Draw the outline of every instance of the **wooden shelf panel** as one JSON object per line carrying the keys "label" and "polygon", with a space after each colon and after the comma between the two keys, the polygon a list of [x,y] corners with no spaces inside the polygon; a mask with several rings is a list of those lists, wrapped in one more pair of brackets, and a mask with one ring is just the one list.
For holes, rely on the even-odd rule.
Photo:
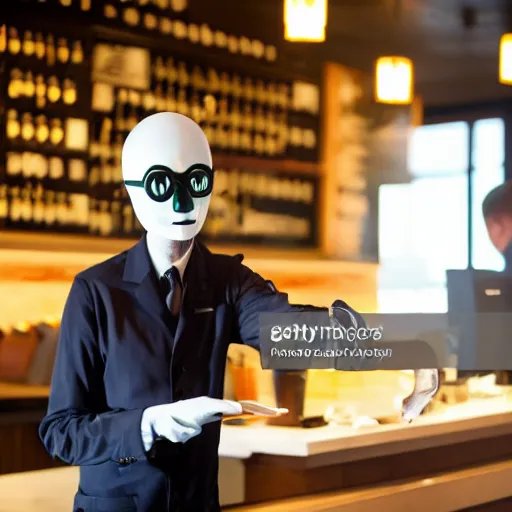
{"label": "wooden shelf panel", "polygon": [[[138,239],[114,239],[89,236],[9,231],[0,231],[0,250],[15,250],[86,253],[111,255],[122,252],[135,244]],[[207,243],[208,248],[213,252],[232,254],[243,253],[247,258],[266,259],[300,259],[304,260],[311,259],[322,259],[324,255],[317,249],[296,249],[285,250],[247,246],[242,244],[238,245],[223,245]]]}
{"label": "wooden shelf panel", "polygon": [[299,174],[313,176],[320,176],[320,164],[313,162],[309,162],[289,160],[277,160],[244,156],[221,154],[213,153],[213,161],[215,168],[219,169],[223,168],[238,169],[245,171],[250,171],[281,172],[295,175]]}

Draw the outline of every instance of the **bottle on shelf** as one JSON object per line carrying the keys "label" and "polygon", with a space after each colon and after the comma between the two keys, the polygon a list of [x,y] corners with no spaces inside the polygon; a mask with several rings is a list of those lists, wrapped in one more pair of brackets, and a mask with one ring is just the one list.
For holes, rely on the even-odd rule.
{"label": "bottle on shelf", "polygon": [[48,100],[52,103],[57,103],[61,99],[62,93],[60,85],[59,80],[56,76],[51,76],[48,80],[47,92],[47,96]]}
{"label": "bottle on shelf", "polygon": [[35,53],[36,57],[40,60],[44,59],[46,52],[46,48],[43,33],[42,35],[39,31],[35,36]]}
{"label": "bottle on shelf", "polygon": [[28,98],[33,98],[35,94],[35,84],[32,72],[28,71],[25,76],[24,83],[24,95]]}
{"label": "bottle on shelf", "polygon": [[64,138],[64,131],[61,120],[56,118],[51,120],[50,125],[50,142],[55,146],[60,146]]}
{"label": "bottle on shelf", "polygon": [[44,76],[42,74],[36,75],[35,82],[36,107],[37,109],[43,109],[46,105],[47,87]]}
{"label": "bottle on shelf", "polygon": [[53,36],[51,34],[47,36],[46,41],[46,60],[47,64],[49,67],[53,67],[55,65],[56,61],[56,52],[54,40]]}
{"label": "bottle on shelf", "polygon": [[70,53],[67,39],[61,36],[57,42],[57,60],[63,64],[67,64],[69,60]]}
{"label": "bottle on shelf", "polygon": [[10,80],[8,85],[7,94],[10,99],[16,99],[21,97],[24,93],[24,86],[23,75],[20,69],[15,68],[11,70],[10,76]]}
{"label": "bottle on shelf", "polygon": [[7,49],[7,29],[5,24],[1,25],[0,26],[0,53],[4,53]]}
{"label": "bottle on shelf", "polygon": [[8,40],[7,47],[9,51],[12,55],[18,55],[21,50],[21,42],[18,33],[17,29],[10,26],[8,34]]}
{"label": "bottle on shelf", "polygon": [[24,141],[28,142],[34,139],[35,133],[35,126],[34,126],[32,114],[28,113],[24,113],[22,117],[21,130],[21,136]]}
{"label": "bottle on shelf", "polygon": [[38,183],[38,186],[34,189],[33,194],[33,222],[37,225],[44,223],[45,213],[45,206],[43,198],[44,198],[44,191],[42,185]]}
{"label": "bottle on shelf", "polygon": [[6,134],[8,139],[13,140],[17,140],[21,133],[21,127],[17,111],[11,108],[7,113]]}
{"label": "bottle on shelf", "polygon": [[8,188],[6,184],[1,184],[0,187],[0,225],[4,223],[6,218],[8,217],[8,207],[9,209],[8,200]]}
{"label": "bottle on shelf", "polygon": [[11,187],[10,192],[10,205],[8,213],[8,218],[11,223],[16,224],[20,222],[21,216],[21,210],[20,191],[19,187]]}
{"label": "bottle on shelf", "polygon": [[82,45],[83,44],[79,41],[74,41],[73,46],[71,54],[71,62],[74,64],[82,64],[84,60],[84,53]]}
{"label": "bottle on shelf", "polygon": [[35,51],[35,45],[32,33],[31,31],[25,31],[23,39],[22,48],[22,52],[25,56],[29,57],[33,55]]}
{"label": "bottle on shelf", "polygon": [[44,144],[48,141],[50,130],[48,124],[47,118],[43,115],[39,115],[36,119],[36,139],[39,144]]}
{"label": "bottle on shelf", "polygon": [[46,190],[44,194],[45,198],[44,218],[44,222],[48,228],[54,225],[56,221],[57,212],[56,211],[55,192],[51,190]]}
{"label": "bottle on shelf", "polygon": [[76,86],[73,80],[66,78],[63,82],[62,98],[65,105],[72,105],[76,103],[77,99],[77,93]]}

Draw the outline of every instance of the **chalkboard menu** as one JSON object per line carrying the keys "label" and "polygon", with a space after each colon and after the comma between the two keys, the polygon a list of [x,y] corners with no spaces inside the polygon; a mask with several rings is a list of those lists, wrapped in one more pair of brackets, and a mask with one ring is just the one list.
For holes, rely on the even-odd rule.
{"label": "chalkboard menu", "polygon": [[[0,52],[5,59],[0,72],[3,135],[0,150],[0,224],[3,229],[87,234],[104,237],[138,237],[142,229],[135,217],[122,180],[121,153],[126,134],[142,119],[158,111],[176,111],[192,118],[201,125],[211,144],[217,174],[211,213],[205,228],[204,239],[227,242],[309,246],[316,245],[320,90],[319,78],[295,75],[282,64],[275,42],[216,29],[191,19],[187,0],[130,1],[50,0],[25,0],[12,5],[0,32]],[[240,183],[227,193],[224,184]],[[30,8],[31,18],[26,17],[23,9]]]}

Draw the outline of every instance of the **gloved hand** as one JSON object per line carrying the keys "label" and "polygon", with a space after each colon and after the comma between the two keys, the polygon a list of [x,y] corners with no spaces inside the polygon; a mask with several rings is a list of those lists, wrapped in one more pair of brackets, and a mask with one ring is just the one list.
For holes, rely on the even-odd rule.
{"label": "gloved hand", "polygon": [[184,443],[201,432],[203,424],[221,420],[223,414],[242,414],[242,406],[238,403],[233,401],[218,399],[204,396],[151,407],[144,410],[141,422],[141,431],[144,448],[149,451],[156,437],[161,436],[175,443]]}

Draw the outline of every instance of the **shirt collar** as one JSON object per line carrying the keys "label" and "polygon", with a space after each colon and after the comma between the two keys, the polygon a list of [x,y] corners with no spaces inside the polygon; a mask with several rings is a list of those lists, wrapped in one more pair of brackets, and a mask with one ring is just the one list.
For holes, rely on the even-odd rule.
{"label": "shirt collar", "polygon": [[194,241],[192,243],[187,251],[181,258],[176,261],[165,261],[161,258],[156,257],[156,255],[151,254],[151,251],[149,251],[150,257],[154,268],[157,274],[158,278],[160,278],[173,266],[177,268],[181,279],[184,283],[184,276],[186,268],[191,256],[194,245]]}

